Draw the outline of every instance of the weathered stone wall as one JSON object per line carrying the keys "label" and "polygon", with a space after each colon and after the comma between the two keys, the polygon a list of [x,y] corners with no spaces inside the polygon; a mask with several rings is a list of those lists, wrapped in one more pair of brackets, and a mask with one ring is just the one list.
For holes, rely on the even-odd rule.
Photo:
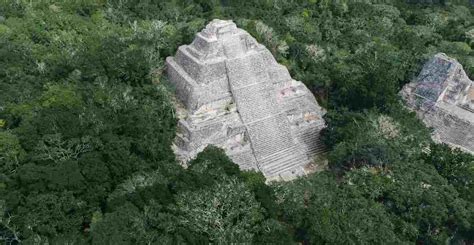
{"label": "weathered stone wall", "polygon": [[419,114],[420,116],[426,124],[434,129],[434,139],[440,142],[444,142],[463,149],[464,150],[469,152],[474,153],[474,124],[466,119],[463,119],[452,114],[447,110],[442,108],[438,108],[430,113]]}

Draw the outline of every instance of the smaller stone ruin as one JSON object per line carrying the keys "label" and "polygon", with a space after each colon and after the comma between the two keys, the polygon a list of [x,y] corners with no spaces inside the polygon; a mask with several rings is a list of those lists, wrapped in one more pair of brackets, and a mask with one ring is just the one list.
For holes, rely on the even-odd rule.
{"label": "smaller stone ruin", "polygon": [[324,150],[319,140],[319,132],[325,125],[322,117],[325,112],[317,103],[313,95],[301,82],[293,80],[285,67],[277,63],[270,51],[260,44],[244,30],[240,29],[231,21],[213,20],[201,32],[197,33],[192,44],[179,47],[175,57],[168,57],[166,62],[168,78],[175,87],[177,98],[182,104],[177,136],[173,147],[178,158],[183,162],[193,158],[208,145],[215,145],[224,149],[229,157],[244,170],[254,169],[260,171],[269,179],[289,179],[307,173],[314,156]]}
{"label": "smaller stone ruin", "polygon": [[437,54],[425,64],[421,72],[415,81],[408,84],[402,89],[401,94],[409,108],[414,110],[426,125],[434,129],[433,138],[437,141],[443,142],[462,149],[469,152],[474,153],[474,82],[469,79],[460,63],[442,53]]}

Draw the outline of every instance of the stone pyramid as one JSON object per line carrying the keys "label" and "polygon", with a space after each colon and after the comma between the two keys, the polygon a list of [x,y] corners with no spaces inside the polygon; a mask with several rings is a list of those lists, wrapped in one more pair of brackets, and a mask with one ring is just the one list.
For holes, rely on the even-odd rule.
{"label": "stone pyramid", "polygon": [[474,82],[469,79],[460,63],[440,52],[430,59],[424,66],[416,80],[404,86],[401,93],[408,107],[416,112],[418,117],[428,126],[434,128],[433,137],[435,140],[449,144],[460,148],[472,153],[474,153]]}
{"label": "stone pyramid", "polygon": [[178,158],[183,162],[193,158],[208,145],[215,145],[224,149],[230,158],[244,170],[253,169],[261,171],[269,179],[279,178],[288,179],[305,173],[314,156],[323,150],[319,140],[319,133],[325,124],[322,118],[325,112],[317,103],[313,95],[301,82],[293,80],[285,67],[277,63],[270,51],[260,44],[247,32],[239,28],[231,21],[213,20],[201,32],[197,33],[193,42],[179,47],[175,57],[168,57],[166,61],[168,78],[175,87],[177,97],[183,105],[185,113],[180,116],[177,136],[173,147]]}

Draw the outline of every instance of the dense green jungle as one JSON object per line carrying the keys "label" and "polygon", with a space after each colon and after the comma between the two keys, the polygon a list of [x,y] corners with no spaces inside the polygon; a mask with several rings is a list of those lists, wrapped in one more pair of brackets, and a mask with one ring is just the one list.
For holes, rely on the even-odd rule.
{"label": "dense green jungle", "polygon": [[[398,91],[419,73],[424,63],[435,53],[443,52],[458,60],[472,79],[474,74],[474,5],[467,1],[424,1],[230,0],[0,0],[0,242],[6,244],[369,244],[474,244],[474,156],[432,141],[429,129],[401,104]],[[187,44],[211,19],[231,19],[268,48],[279,62],[287,67],[294,79],[304,82],[328,113],[324,116],[328,127],[321,133],[327,148],[328,169],[292,181],[266,184],[262,173],[242,171],[218,148],[210,146],[184,168],[178,164],[171,148],[177,122],[173,105],[173,90],[166,78],[164,61],[167,56],[173,56],[180,45]]]}

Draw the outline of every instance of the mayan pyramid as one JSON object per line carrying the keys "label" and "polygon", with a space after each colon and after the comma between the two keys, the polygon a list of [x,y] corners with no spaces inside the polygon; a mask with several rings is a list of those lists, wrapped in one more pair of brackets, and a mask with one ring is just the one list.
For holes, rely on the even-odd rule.
{"label": "mayan pyramid", "polygon": [[270,51],[260,44],[247,32],[239,28],[231,21],[213,20],[201,32],[197,33],[193,42],[179,47],[175,57],[168,57],[166,61],[168,78],[175,87],[177,97],[185,109],[185,114],[180,116],[177,136],[173,147],[178,158],[183,162],[193,158],[208,145],[215,145],[224,149],[229,157],[244,170],[251,169],[259,170],[268,178],[288,178],[305,174],[308,165],[323,148],[319,141],[319,133],[325,124],[322,118],[325,112],[317,103],[313,95],[301,82],[293,80],[285,67],[277,63]]}
{"label": "mayan pyramid", "polygon": [[435,140],[449,144],[465,150],[474,154],[474,82],[469,79],[460,63],[442,53],[437,54],[425,64],[421,72],[415,81],[406,85],[401,92],[407,106],[416,112],[418,117],[421,118],[426,125],[434,129],[433,136]]}

